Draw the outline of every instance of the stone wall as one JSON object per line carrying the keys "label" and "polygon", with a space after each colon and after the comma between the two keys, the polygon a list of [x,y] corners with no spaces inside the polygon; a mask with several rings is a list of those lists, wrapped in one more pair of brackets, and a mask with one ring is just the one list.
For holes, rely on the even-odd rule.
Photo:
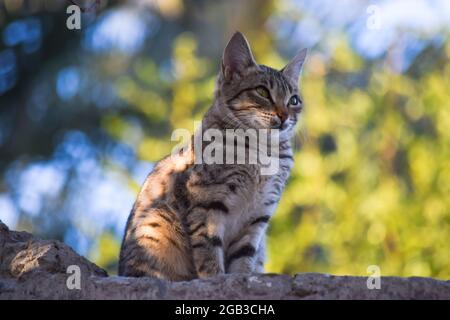
{"label": "stone wall", "polygon": [[[0,220],[0,299],[254,299],[258,300],[267,299],[450,299],[450,282],[428,278],[413,277],[409,278],[391,277],[381,277],[381,289],[367,289],[367,277],[341,276],[313,273],[298,274],[293,276],[274,274],[262,274],[246,275],[242,274],[224,275],[205,280],[197,280],[186,282],[172,282],[151,278],[143,278],[109,277],[105,271],[78,254],[68,246],[58,241],[37,239],[28,233],[11,231]],[[77,283],[73,281],[73,274],[67,271],[70,265],[78,266],[80,273],[80,289],[76,289]]]}

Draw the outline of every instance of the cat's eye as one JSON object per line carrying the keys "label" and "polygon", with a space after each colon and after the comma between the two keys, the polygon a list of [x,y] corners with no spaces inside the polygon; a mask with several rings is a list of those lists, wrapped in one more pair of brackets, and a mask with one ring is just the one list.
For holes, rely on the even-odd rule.
{"label": "cat's eye", "polygon": [[261,86],[256,88],[256,92],[261,96],[267,99],[271,96],[270,95],[269,91],[264,87]]}
{"label": "cat's eye", "polygon": [[295,95],[291,97],[289,101],[290,106],[291,105],[295,105],[293,106],[300,104],[298,103],[302,103],[301,102],[298,96],[296,95]]}

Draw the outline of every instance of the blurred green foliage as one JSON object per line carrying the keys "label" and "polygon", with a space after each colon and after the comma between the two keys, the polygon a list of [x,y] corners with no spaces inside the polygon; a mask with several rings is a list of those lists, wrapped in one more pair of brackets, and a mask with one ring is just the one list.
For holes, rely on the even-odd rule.
{"label": "blurred green foliage", "polygon": [[[393,74],[386,68],[370,70],[366,88],[348,88],[339,84],[327,84],[326,75],[333,72],[357,73],[360,63],[349,51],[344,50],[328,67],[312,55],[303,81],[303,90],[307,106],[301,130],[307,131],[308,138],[296,154],[296,166],[279,208],[270,235],[270,259],[268,269],[275,272],[318,271],[342,274],[365,274],[368,264],[379,265],[384,275],[449,277],[450,273],[450,199],[449,195],[450,135],[447,129],[450,113],[449,87],[450,67],[436,68],[417,79],[405,75]],[[447,44],[447,57],[450,48]]]}

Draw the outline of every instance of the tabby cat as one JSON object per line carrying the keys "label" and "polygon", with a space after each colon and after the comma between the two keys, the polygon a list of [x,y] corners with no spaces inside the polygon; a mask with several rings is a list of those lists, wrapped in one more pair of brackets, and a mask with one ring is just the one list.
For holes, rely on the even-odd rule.
{"label": "tabby cat", "polygon": [[218,76],[214,102],[203,118],[201,130],[216,129],[224,132],[228,129],[258,129],[279,130],[279,140],[277,151],[279,167],[276,173],[269,175],[262,175],[258,164],[206,164],[197,162],[192,140],[188,148],[165,158],[159,162],[144,183],[128,219],[120,253],[119,276],[152,276],[175,281],[203,278],[225,273],[240,273],[263,272],[265,257],[265,235],[268,222],[275,210],[293,165],[293,155],[290,141],[303,105],[298,88],[299,77],[306,55],[306,49],[300,51],[292,61],[280,71],[256,63],[246,38],[238,31],[233,36],[224,50],[220,72]]}

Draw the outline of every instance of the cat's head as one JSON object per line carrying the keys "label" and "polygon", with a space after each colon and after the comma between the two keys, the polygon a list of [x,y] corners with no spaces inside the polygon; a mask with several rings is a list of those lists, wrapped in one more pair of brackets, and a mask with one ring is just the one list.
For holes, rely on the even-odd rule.
{"label": "cat's head", "polygon": [[304,106],[298,85],[300,73],[308,51],[303,48],[283,69],[278,70],[262,65],[257,64],[254,59],[248,42],[242,33],[236,31],[224,50],[221,67],[217,83],[216,98],[219,111],[227,124],[237,128],[272,129],[279,129],[282,135],[289,135],[293,130],[297,122],[298,116]]}

